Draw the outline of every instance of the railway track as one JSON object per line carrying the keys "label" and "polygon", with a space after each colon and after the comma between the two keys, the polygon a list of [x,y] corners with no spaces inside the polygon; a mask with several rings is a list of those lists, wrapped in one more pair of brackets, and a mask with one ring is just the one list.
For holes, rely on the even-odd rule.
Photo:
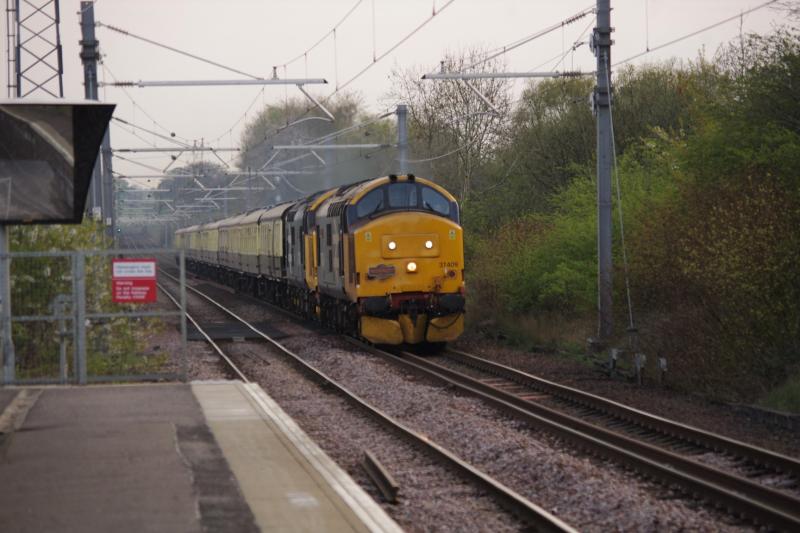
{"label": "railway track", "polygon": [[[428,437],[413,430],[370,404],[325,374],[306,362],[302,358],[219,302],[197,289],[188,285],[186,289],[206,301],[224,314],[230,319],[247,327],[265,341],[272,345],[298,369],[329,390],[333,390],[351,404],[406,440],[456,471],[462,477],[476,484],[493,497],[499,504],[513,513],[522,521],[541,531],[574,532],[572,527],[487,474],[474,467],[448,450],[432,441]],[[202,328],[194,318],[190,320],[239,378],[248,381],[246,376]],[[178,306],[178,302],[162,284],[158,287]],[[162,275],[178,283],[177,278],[160,268]]]}
{"label": "railway track", "polygon": [[[451,350],[439,358],[449,361],[447,365],[403,351],[384,351],[351,339],[356,346],[405,368],[456,387],[462,391],[479,397],[503,412],[568,441],[579,448],[634,469],[643,475],[680,489],[693,497],[704,500],[758,524],[788,531],[800,531],[800,499],[793,495],[697,461],[691,457],[706,450],[717,450],[759,467],[750,473],[755,477],[765,471],[776,471],[787,477],[790,483],[797,483],[798,462],[791,458],[648,414],[587,393],[559,385],[465,353]],[[578,407],[577,413],[569,414],[546,405],[545,401]],[[469,367],[470,373],[483,372],[482,378],[452,369],[453,364]]]}
{"label": "railway track", "polygon": [[[775,487],[796,489],[800,473],[800,462],[792,458],[675,422],[575,389],[551,382],[463,352],[451,350],[436,358],[421,358],[407,352],[388,353],[349,339],[359,347],[477,395],[504,411],[570,441],[578,447],[633,468],[644,475],[679,488],[690,495],[726,509],[730,513],[760,524],[787,531],[800,529],[800,498],[752,480],[766,476],[780,477]],[[227,309],[226,313],[245,324],[294,359],[294,363],[321,383],[334,385],[353,403],[365,403],[268,337]],[[723,455],[731,466],[745,471],[744,475],[736,475],[694,460],[696,456],[710,452]],[[516,495],[499,497],[520,516],[532,512],[521,507]],[[384,420],[387,416],[366,405],[372,415],[385,424],[402,426],[395,431],[415,433],[396,422]],[[405,434],[406,438],[416,442],[429,442],[424,436]],[[226,309],[206,295],[201,295],[221,309]],[[473,472],[467,476],[474,478],[482,474]],[[528,516],[528,522],[539,524]]]}
{"label": "railway track", "polygon": [[524,398],[556,407],[562,407],[578,413],[583,418],[601,426],[634,435],[643,440],[682,454],[695,456],[711,452],[723,455],[730,459],[730,464],[740,466],[746,471],[746,476],[753,479],[780,476],[773,484],[776,488],[800,489],[800,461],[794,458],[648,413],[614,401],[570,387],[559,384],[458,350],[448,349],[441,357],[449,362],[493,377],[483,378],[484,382],[510,392],[516,392]]}

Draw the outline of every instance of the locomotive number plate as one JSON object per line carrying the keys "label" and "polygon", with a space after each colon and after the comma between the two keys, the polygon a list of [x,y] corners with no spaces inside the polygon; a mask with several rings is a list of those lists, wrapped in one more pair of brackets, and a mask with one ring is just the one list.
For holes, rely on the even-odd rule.
{"label": "locomotive number plate", "polygon": [[394,265],[381,264],[369,267],[367,275],[368,279],[373,279],[384,280],[389,278],[395,275],[396,271]]}
{"label": "locomotive number plate", "polygon": [[450,261],[452,262],[440,262],[439,265],[442,268],[458,268],[459,266],[459,262],[455,261]]}

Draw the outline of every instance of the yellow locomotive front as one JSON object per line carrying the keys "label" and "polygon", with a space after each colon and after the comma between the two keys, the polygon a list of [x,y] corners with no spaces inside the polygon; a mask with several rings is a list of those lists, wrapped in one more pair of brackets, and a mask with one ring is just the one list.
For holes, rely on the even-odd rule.
{"label": "yellow locomotive front", "polygon": [[359,328],[361,336],[375,343],[396,344],[438,343],[455,340],[464,330],[464,261],[462,228],[459,223],[458,207],[454,198],[442,188],[431,182],[410,175],[387,178],[357,192],[352,199],[348,216],[348,233],[345,244],[345,267],[356,275],[345,286],[351,301],[357,302],[359,313]]}

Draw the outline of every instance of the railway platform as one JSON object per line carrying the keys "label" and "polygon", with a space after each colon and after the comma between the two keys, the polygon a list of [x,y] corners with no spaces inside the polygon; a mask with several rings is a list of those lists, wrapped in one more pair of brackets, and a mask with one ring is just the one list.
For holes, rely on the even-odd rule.
{"label": "railway platform", "polygon": [[243,531],[401,531],[379,505],[336,465],[258,385],[232,381],[183,384],[116,385],[84,387],[0,388],[0,531],[160,532]]}

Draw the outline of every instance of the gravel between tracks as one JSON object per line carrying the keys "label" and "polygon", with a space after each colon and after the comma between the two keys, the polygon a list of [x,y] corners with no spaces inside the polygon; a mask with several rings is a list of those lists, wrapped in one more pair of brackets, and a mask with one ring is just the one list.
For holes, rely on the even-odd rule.
{"label": "gravel between tracks", "polygon": [[[471,484],[463,481],[459,476],[355,410],[338,396],[323,390],[279,356],[272,347],[262,342],[223,342],[220,347],[233,358],[248,377],[262,386],[320,447],[354,478],[407,531],[465,532],[470,531],[517,531],[525,529],[525,525],[499,507],[493,499]],[[382,502],[377,490],[366,475],[361,465],[364,450],[370,450],[389,468],[401,487],[399,502],[393,505]],[[187,294],[187,302],[197,320],[220,321],[221,313],[199,296]],[[193,379],[225,379],[229,374],[219,362],[215,367],[201,363]],[[243,303],[234,309],[250,321],[264,320],[265,311],[262,305]],[[190,361],[198,355],[205,363],[207,354],[212,354],[212,359],[219,359],[204,342],[192,342],[189,347]],[[280,329],[304,336],[309,331],[277,316]],[[225,289],[217,288],[215,296],[225,296]]]}
{"label": "gravel between tracks", "polygon": [[373,452],[390,471],[400,486],[399,503],[395,505],[383,504],[388,513],[407,531],[437,531],[446,532],[477,531],[518,531],[525,526],[499,508],[494,500],[424,454],[357,411],[341,398],[324,390],[296,370],[280,356],[273,353],[262,343],[243,342],[226,345],[227,352],[238,361],[246,375],[260,384],[303,429],[306,433],[379,502],[381,501],[377,491],[367,477],[360,464],[365,450]]}
{"label": "gravel between tracks", "polygon": [[561,356],[512,349],[475,335],[467,335],[455,343],[453,347],[533,374],[548,379],[608,398],[633,407],[687,424],[795,457],[800,456],[800,440],[797,433],[768,424],[721,404],[716,404],[699,397],[686,395],[668,388],[650,384],[642,386],[607,378],[592,367],[579,361]]}
{"label": "gravel between tracks", "polygon": [[[411,376],[371,356],[359,353],[334,335],[315,332],[254,301],[240,298],[219,287],[212,290],[245,319],[253,321],[271,320],[282,332],[292,336],[282,342],[371,402],[468,460],[583,531],[748,530],[730,517],[697,505],[664,488],[623,472],[618,467],[590,459],[564,447],[548,435],[539,433],[484,406],[481,402]],[[263,343],[227,343],[226,348],[284,409],[341,465],[375,497],[375,491],[359,466],[362,450],[369,449],[388,465],[401,484],[401,504],[385,507],[402,526],[411,530],[508,530],[520,527],[484,499],[476,498],[475,490],[454,479],[444,483],[431,461],[354,412],[340,399],[322,391],[275,355],[266,355],[267,363],[258,360],[268,350]],[[475,345],[461,343],[461,348],[476,353]],[[454,494],[472,496],[467,505]],[[210,289],[206,282],[195,280],[191,283]]]}
{"label": "gravel between tracks", "polygon": [[287,346],[368,401],[421,432],[582,531],[732,530],[738,527],[721,521],[726,517],[703,509],[684,499],[676,499],[670,491],[622,472],[614,465],[595,461],[565,448],[547,434],[533,429],[486,406],[479,400],[457,394],[452,390],[405,373],[369,355],[355,351],[352,346],[335,337],[330,336],[319,340],[297,337],[284,341]]}
{"label": "gravel between tracks", "polygon": [[[187,379],[191,381],[232,379],[233,375],[214,350],[204,341],[192,341],[187,343],[187,357],[186,361]],[[176,317],[164,318],[165,326],[164,330],[149,339],[148,350],[165,352],[170,356],[162,372],[180,374],[182,366],[182,354],[180,336],[180,320]],[[159,289],[156,307],[160,311],[175,311],[175,306]],[[168,290],[172,291],[174,287],[168,284]]]}

